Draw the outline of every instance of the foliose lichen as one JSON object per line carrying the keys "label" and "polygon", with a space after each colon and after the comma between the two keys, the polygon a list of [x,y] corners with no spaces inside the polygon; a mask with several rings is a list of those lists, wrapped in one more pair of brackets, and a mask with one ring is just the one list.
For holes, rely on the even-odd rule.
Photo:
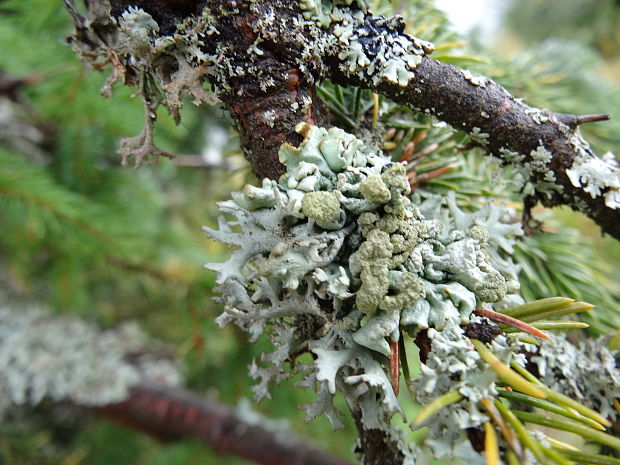
{"label": "foliose lichen", "polygon": [[[393,345],[406,333],[412,334],[425,329],[435,331],[429,360],[417,382],[422,386],[437,386],[418,399],[425,404],[434,395],[456,386],[453,379],[441,372],[462,373],[463,404],[446,414],[463,417],[482,396],[494,391],[495,374],[485,365],[475,363],[477,355],[459,327],[479,318],[472,315],[476,307],[499,308],[521,301],[518,295],[517,268],[509,258],[514,237],[521,233],[519,226],[502,221],[504,208],[491,205],[472,213],[461,211],[453,194],[446,199],[430,196],[411,202],[411,190],[404,165],[393,162],[352,135],[336,128],[326,129],[302,123],[296,129],[305,138],[297,148],[285,143],[280,150],[280,160],[288,170],[278,181],[264,180],[262,187],[247,187],[219,206],[221,211],[236,218],[232,220],[219,219],[219,230],[205,228],[212,237],[235,247],[228,262],[206,265],[217,272],[218,287],[225,310],[217,321],[221,326],[232,322],[247,330],[254,339],[267,332],[276,349],[253,364],[250,373],[261,381],[254,391],[258,398],[268,396],[268,385],[290,376],[283,366],[299,346],[306,346],[317,357],[311,365],[294,364],[293,372],[303,373],[302,385],[316,389],[317,401],[305,407],[310,419],[324,413],[336,427],[339,419],[331,400],[338,389],[352,406],[360,405],[364,426],[393,432],[389,418],[395,413],[402,413],[384,367]],[[513,342],[499,338],[493,344],[505,362],[512,359]],[[464,343],[470,362],[456,362],[460,356],[454,350]],[[443,434],[440,427],[429,436],[431,443]],[[474,415],[468,420],[474,425],[481,418]],[[451,357],[439,364],[443,351]]]}
{"label": "foliose lichen", "polygon": [[321,26],[325,28],[329,26],[332,20],[332,13],[335,7],[339,5],[345,5],[350,6],[354,3],[361,12],[367,13],[369,8],[366,0],[299,0],[300,7],[303,12],[304,18],[318,22]]}
{"label": "foliose lichen", "polygon": [[[479,409],[479,401],[484,398],[492,398],[497,396],[496,385],[496,375],[482,359],[464,333],[464,328],[455,321],[450,321],[441,332],[431,328],[426,333],[432,347],[425,363],[421,365],[421,375],[413,381],[413,390],[416,394],[416,400],[423,405],[450,391],[457,391],[468,401],[455,403],[441,410],[429,424],[429,437],[424,444],[432,450],[434,457],[451,457],[461,459],[471,463],[484,463],[484,458],[473,450],[465,429],[478,427],[489,419],[486,413]],[[490,344],[492,352],[505,363],[515,362],[523,366],[525,361],[524,357],[515,353],[517,346],[509,342],[506,337],[499,335]],[[469,321],[474,324],[480,321],[474,317]]]}
{"label": "foliose lichen", "polygon": [[[338,57],[341,61],[340,69],[347,74],[357,74],[364,79],[371,79],[375,85],[385,81],[405,87],[415,75],[414,70],[422,62],[422,57],[432,52],[434,46],[430,43],[404,33],[404,23],[400,17],[386,18],[367,15],[368,7],[364,0],[355,0],[357,8],[351,8],[354,0],[324,2],[312,0],[302,0],[300,4],[305,18],[324,28],[333,26],[334,39],[319,46],[325,50],[329,49],[338,51]],[[386,29],[382,35],[375,32],[380,29]]]}
{"label": "foliose lichen", "polygon": [[587,143],[577,134],[572,139],[573,147],[577,150],[579,154],[575,159],[571,167],[566,172],[573,186],[581,188],[593,198],[603,196],[607,207],[614,209],[620,209],[620,170],[618,166],[618,162],[613,154],[609,152],[599,158],[593,155],[588,149]]}
{"label": "foliose lichen", "polygon": [[555,174],[550,166],[553,157],[551,152],[546,148],[541,140],[538,141],[538,146],[527,155],[512,151],[503,147],[499,149],[500,158],[503,162],[511,165],[514,171],[511,180],[521,192],[526,196],[534,195],[537,192],[544,194],[549,198],[564,191],[563,186],[558,184]]}
{"label": "foliose lichen", "polygon": [[476,75],[474,75],[471,71],[467,70],[463,70],[462,73],[465,79],[475,86],[484,87],[490,82],[490,79],[484,76]]}
{"label": "foliose lichen", "polygon": [[620,416],[610,400],[620,398],[620,375],[617,368],[617,359],[615,354],[607,348],[607,341],[599,339],[587,339],[575,344],[560,336],[543,342],[533,351],[537,354],[531,357],[531,363],[535,365],[542,381],[548,386],[559,391],[600,412],[604,417],[617,420]]}

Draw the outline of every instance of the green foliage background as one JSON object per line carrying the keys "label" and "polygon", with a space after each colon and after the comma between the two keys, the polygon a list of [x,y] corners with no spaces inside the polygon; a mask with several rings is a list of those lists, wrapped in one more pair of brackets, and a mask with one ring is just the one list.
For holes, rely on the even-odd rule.
{"label": "green foliage background", "polygon": [[[54,124],[54,146],[45,165],[34,164],[23,154],[0,147],[0,291],[19,300],[44,303],[54,312],[75,314],[108,328],[126,320],[137,320],[151,336],[166,341],[186,367],[187,387],[231,404],[251,395],[246,366],[266,347],[248,344],[245,336],[230,328],[220,332],[213,322],[220,309],[212,301],[213,274],[202,269],[202,263],[221,260],[226,251],[202,234],[202,224],[215,225],[214,203],[252,178],[246,168],[232,172],[220,169],[186,168],[164,160],[159,167],[121,168],[115,149],[119,138],[140,132],[143,108],[128,89],[117,88],[113,99],[105,100],[98,93],[105,77],[86,71],[63,38],[72,28],[68,17],[57,0],[0,1],[0,68],[9,75],[34,77],[37,81],[22,91],[34,119]],[[610,32],[609,19],[620,17],[618,2],[605,1],[608,14],[599,14],[600,0],[540,1],[514,2],[502,40],[511,53],[481,45],[464,48],[441,14],[426,0],[396,2],[377,2],[377,11],[400,11],[411,24],[407,30],[437,44],[437,58],[490,75],[532,104],[567,112],[591,113],[620,108],[619,86],[604,76],[618,76],[620,50],[617,29]],[[17,411],[11,420],[0,424],[0,464],[63,464],[68,465],[245,463],[235,458],[216,458],[207,447],[188,440],[165,445],[101,419],[62,407],[44,404],[36,408]],[[589,318],[595,332],[616,331],[620,326],[617,310],[620,291],[611,274],[620,259],[620,247],[612,241],[599,239],[596,228],[570,213],[562,212],[549,224],[557,233],[530,237],[518,250],[525,295],[531,298],[565,295],[599,304],[598,315]],[[483,170],[477,150],[468,148],[465,135],[432,127],[432,122],[383,101],[383,123],[403,133],[391,151],[397,159],[407,142],[425,129],[429,132],[418,148],[438,145],[417,169],[423,173],[451,163],[459,168],[426,187],[439,193],[456,187],[463,203],[497,194],[492,176]],[[273,400],[256,407],[271,418],[286,418],[295,430],[337,454],[350,457],[354,430],[349,421],[346,429],[332,434],[325,418],[305,426],[297,405],[309,401],[312,395],[287,383],[273,391]],[[208,121],[229,127],[226,117],[220,110],[187,106],[179,127],[163,111],[158,115],[157,144],[173,153],[201,153]],[[324,98],[336,116],[362,126],[371,118],[371,95],[359,95],[325,84]],[[620,118],[613,122],[590,126],[585,130],[599,152],[620,147]],[[564,12],[541,36],[528,27],[543,9],[551,16]],[[238,143],[232,131],[226,155],[240,157]],[[589,5],[592,19],[582,13]],[[553,41],[552,36],[571,38]]]}

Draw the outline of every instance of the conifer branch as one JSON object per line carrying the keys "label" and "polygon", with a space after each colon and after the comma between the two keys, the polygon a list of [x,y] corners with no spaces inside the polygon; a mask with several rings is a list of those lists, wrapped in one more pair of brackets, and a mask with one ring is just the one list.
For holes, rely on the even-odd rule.
{"label": "conifer branch", "polygon": [[[380,68],[385,60],[385,50],[377,53],[376,43],[398,45],[399,40],[411,42],[417,40],[403,33],[399,22],[368,16],[351,33],[360,44],[367,60],[363,66],[355,65],[343,59],[351,50],[351,45],[338,40],[324,61],[328,67],[327,76],[341,85],[368,88],[414,109],[430,114],[475,137],[486,150],[503,164],[517,166],[524,177],[523,192],[526,196],[533,196],[544,205],[550,207],[566,205],[587,215],[601,227],[602,231],[620,240],[620,172],[614,160],[597,157],[588,144],[575,130],[582,123],[608,120],[610,115],[567,115],[529,106],[488,78],[478,76],[430,58],[424,49],[424,55],[416,55],[420,63],[407,67],[408,77],[400,77],[396,80],[387,74],[379,76],[366,70]],[[334,33],[335,27],[323,32],[327,36]]]}
{"label": "conifer branch", "polygon": [[[328,77],[338,84],[370,89],[417,110],[431,114],[457,128],[466,130],[503,163],[520,167],[523,177],[523,193],[549,206],[568,205],[587,214],[606,232],[620,239],[620,200],[618,171],[612,161],[597,158],[583,139],[555,113],[529,107],[493,82],[430,59],[431,45],[402,33],[405,25],[400,19],[375,17],[363,11],[365,2],[315,2],[300,0],[274,0],[255,2],[205,0],[196,4],[203,7],[200,53],[194,59],[207,62],[209,69],[204,75],[235,118],[245,152],[258,176],[276,178],[284,169],[278,160],[278,150],[283,142],[299,143],[293,129],[300,122],[319,124],[326,119],[314,91],[314,82]],[[382,463],[401,464],[404,458],[395,439],[380,430],[367,429],[357,420],[360,437],[360,449],[366,464]],[[112,1],[112,12],[116,17],[131,4],[141,7],[153,17],[162,35],[176,22],[180,25],[188,15],[183,1],[177,11],[166,1]],[[165,53],[159,52],[159,61],[151,60],[152,56],[135,47],[121,59],[125,68],[129,69],[138,52],[146,65],[142,69],[162,77],[164,82],[174,78],[171,72],[157,65]],[[350,8],[342,7],[343,15],[337,18],[325,13],[322,3],[354,3]],[[73,43],[78,48],[89,48],[78,30]],[[107,50],[94,50],[97,56],[109,54]],[[359,419],[359,411],[352,407],[354,419]],[[149,31],[155,41],[155,28]],[[104,48],[114,46],[111,40]]]}
{"label": "conifer branch", "polygon": [[[322,4],[298,0],[273,0],[255,3],[204,0],[189,7],[184,3],[115,0],[107,10],[117,17],[131,5],[144,8],[158,24],[160,35],[169,34],[190,15],[198,15],[202,8],[202,29],[217,32],[203,35],[200,46],[212,62],[208,70],[198,67],[194,72],[211,83],[236,120],[244,150],[258,176],[276,178],[283,171],[276,154],[282,142],[299,143],[299,138],[292,129],[301,121],[320,125],[325,119],[314,89],[316,80],[328,78],[342,85],[368,88],[414,109],[428,113],[475,136],[491,155],[517,167],[523,178],[522,189],[524,196],[535,198],[546,206],[566,205],[589,216],[608,234],[620,240],[620,171],[611,157],[598,158],[575,130],[581,123],[606,120],[608,115],[565,115],[530,107],[492,81],[429,58],[433,45],[405,34],[402,17],[385,18],[366,13],[363,0],[356,2],[350,8],[340,7],[340,16],[327,14]],[[96,21],[87,28],[85,19],[71,9],[77,29],[72,41],[82,56],[94,62],[96,57],[109,59],[112,46],[109,23],[99,25],[106,35],[96,32]],[[150,57],[144,58],[139,70],[131,71],[132,65],[126,57],[122,64],[126,75],[135,75],[136,71],[159,73],[163,83],[183,78],[178,68],[165,68]],[[192,95],[199,91],[194,84],[183,83],[184,89]],[[88,2],[91,11],[107,11],[95,2]],[[169,108],[177,118],[179,105],[169,103]]]}
{"label": "conifer branch", "polygon": [[261,465],[352,465],[347,460],[333,456],[286,432],[271,429],[267,426],[252,421],[230,407],[220,403],[206,400],[202,397],[186,389],[149,383],[143,383],[133,388],[128,398],[119,403],[93,408],[95,412],[116,421],[164,440],[173,440],[183,438],[194,438],[210,446],[219,454],[232,454]]}

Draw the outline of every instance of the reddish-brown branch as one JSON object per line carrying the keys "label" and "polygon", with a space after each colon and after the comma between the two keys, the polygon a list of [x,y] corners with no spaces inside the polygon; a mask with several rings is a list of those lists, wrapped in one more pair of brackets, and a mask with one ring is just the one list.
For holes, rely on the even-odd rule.
{"label": "reddish-brown branch", "polygon": [[474,312],[476,315],[485,317],[494,322],[507,325],[534,336],[547,340],[551,339],[546,333],[525,322],[507,315],[483,308],[477,307]]}
{"label": "reddish-brown branch", "polygon": [[353,465],[346,460],[326,453],[287,432],[272,430],[265,426],[247,420],[232,408],[223,404],[207,400],[187,390],[151,384],[142,384],[133,388],[128,399],[123,402],[93,409],[98,413],[120,423],[164,440],[173,440],[183,438],[194,438],[212,447],[217,453],[232,454],[262,465]]}
{"label": "reddish-brown branch", "polygon": [[398,341],[390,341],[389,343],[391,352],[390,355],[390,374],[391,382],[395,395],[398,396],[399,392],[400,366],[400,346]]}

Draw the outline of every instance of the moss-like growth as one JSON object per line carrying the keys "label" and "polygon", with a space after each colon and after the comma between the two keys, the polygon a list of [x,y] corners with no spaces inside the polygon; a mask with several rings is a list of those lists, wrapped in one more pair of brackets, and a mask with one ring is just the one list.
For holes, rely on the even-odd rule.
{"label": "moss-like growth", "polygon": [[383,181],[381,177],[376,175],[371,175],[361,183],[359,188],[361,193],[366,199],[378,204],[384,204],[390,201],[391,197],[391,194],[389,189]]}
{"label": "moss-like growth", "polygon": [[361,270],[361,278],[362,284],[356,295],[356,304],[359,310],[366,314],[370,314],[376,311],[389,289],[389,270],[388,265],[392,255],[393,250],[393,246],[387,233],[378,229],[373,229],[368,235],[365,242],[362,243],[355,256],[355,260]]}
{"label": "moss-like growth", "polygon": [[307,217],[312,218],[321,226],[337,222],[340,215],[340,204],[335,195],[330,192],[318,191],[320,192],[311,192],[304,195],[301,206],[303,212]]}

